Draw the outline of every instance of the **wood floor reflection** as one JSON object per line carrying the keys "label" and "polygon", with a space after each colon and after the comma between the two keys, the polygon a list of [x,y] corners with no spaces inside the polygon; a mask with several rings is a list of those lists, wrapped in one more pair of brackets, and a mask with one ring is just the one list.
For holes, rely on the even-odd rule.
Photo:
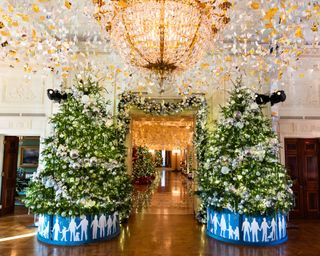
{"label": "wood floor reflection", "polygon": [[[135,195],[135,210],[128,223],[122,225],[122,230],[119,237],[111,241],[76,247],[63,247],[49,246],[38,242],[35,237],[23,238],[4,242],[0,242],[0,256],[43,256],[47,255],[58,256],[80,256],[84,255],[99,256],[123,255],[127,256],[171,255],[176,256],[189,255],[236,256],[285,256],[290,255],[320,256],[320,237],[318,233],[320,226],[320,220],[308,221],[295,221],[297,228],[288,230],[289,236],[289,241],[281,246],[261,248],[234,246],[213,240],[205,235],[205,226],[199,225],[194,218],[193,209],[193,197],[189,194],[192,190],[192,183],[178,173],[166,172],[161,174],[151,190],[146,187],[139,188]],[[24,214],[0,218],[0,238],[33,232],[35,231],[27,225],[32,224],[33,218]]]}

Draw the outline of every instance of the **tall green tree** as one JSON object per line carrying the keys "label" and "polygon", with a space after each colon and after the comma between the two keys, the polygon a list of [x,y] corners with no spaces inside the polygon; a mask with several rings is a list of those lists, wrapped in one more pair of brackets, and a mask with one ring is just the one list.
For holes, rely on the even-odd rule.
{"label": "tall green tree", "polygon": [[217,125],[215,130],[208,139],[205,152],[205,163],[199,168],[198,173],[199,190],[198,193],[203,203],[203,207],[211,207],[217,210],[227,209],[242,214],[273,214],[277,212],[287,212],[292,208],[293,202],[293,193],[291,189],[292,183],[287,174],[285,168],[279,161],[279,151],[280,145],[277,136],[271,127],[271,123],[269,119],[263,115],[261,108],[254,101],[254,94],[247,88],[242,86],[241,81],[237,81],[235,87],[231,93],[230,98],[225,107],[222,107],[222,116]]}
{"label": "tall green tree", "polygon": [[134,160],[133,167],[133,176],[136,178],[146,177],[150,177],[155,176],[156,172],[154,161],[153,162],[152,156],[147,147],[143,147],[139,146],[138,148],[137,146],[136,159]]}
{"label": "tall green tree", "polygon": [[118,131],[107,108],[108,103],[104,98],[105,91],[94,76],[88,75],[78,76],[66,100],[61,103],[59,112],[50,119],[53,127],[53,134],[44,140],[41,165],[33,176],[33,180],[28,189],[25,203],[36,213],[58,214],[64,216],[75,216],[84,214],[109,213],[116,211],[120,212],[120,217],[127,218],[130,212],[132,187],[130,178],[126,173],[125,165],[121,162],[122,157],[118,147]]}

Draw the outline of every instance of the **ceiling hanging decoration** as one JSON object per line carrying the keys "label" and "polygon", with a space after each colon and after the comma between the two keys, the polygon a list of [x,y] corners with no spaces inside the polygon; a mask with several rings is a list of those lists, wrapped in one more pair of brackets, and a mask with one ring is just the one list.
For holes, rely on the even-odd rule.
{"label": "ceiling hanging decoration", "polygon": [[103,0],[92,0],[96,5],[96,10],[95,17],[110,37],[111,41],[117,48],[120,54],[131,65],[145,71],[151,71],[151,74],[155,74],[159,80],[160,92],[164,92],[163,81],[174,73],[184,71],[195,65],[203,56],[206,51],[211,47],[214,40],[217,35],[230,21],[228,14],[228,10],[232,7],[232,3],[227,0],[213,0],[209,1],[191,0],[125,0],[108,2]]}
{"label": "ceiling hanging decoration", "polygon": [[[144,146],[149,149],[158,150],[166,149],[165,150],[181,149],[185,149],[189,146],[191,146],[193,141],[194,123],[194,119],[192,115],[188,117],[183,117],[178,115],[178,116],[167,117],[163,118],[155,117],[144,117],[142,118],[138,116],[136,117],[132,116],[132,128],[131,132],[133,145],[138,146]],[[175,138],[174,140],[171,138]]]}

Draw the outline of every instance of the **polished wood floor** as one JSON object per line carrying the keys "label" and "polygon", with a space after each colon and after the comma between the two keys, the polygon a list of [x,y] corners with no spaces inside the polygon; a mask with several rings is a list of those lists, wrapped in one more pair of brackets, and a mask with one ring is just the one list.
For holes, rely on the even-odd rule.
{"label": "polished wood floor", "polygon": [[289,241],[281,246],[261,248],[235,246],[219,242],[207,237],[205,233],[205,226],[199,225],[194,218],[193,211],[192,183],[179,173],[167,171],[161,173],[153,186],[137,188],[135,194],[134,213],[128,222],[122,226],[122,231],[119,237],[110,241],[78,247],[62,247],[50,246],[41,243],[34,237],[21,238],[9,241],[1,241],[2,238],[35,232],[35,228],[27,227],[33,223],[33,217],[20,210],[16,215],[0,218],[0,256],[43,256],[47,255],[58,256],[80,256],[84,255],[95,256],[111,256],[115,255],[134,256],[149,256],[153,255],[170,256],[206,255],[219,256],[296,256],[300,255],[307,256],[320,256],[320,220],[298,221],[290,222],[289,235]]}

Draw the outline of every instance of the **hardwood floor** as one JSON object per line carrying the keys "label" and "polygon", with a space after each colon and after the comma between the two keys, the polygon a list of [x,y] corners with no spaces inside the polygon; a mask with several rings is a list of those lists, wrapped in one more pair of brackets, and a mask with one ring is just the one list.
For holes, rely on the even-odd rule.
{"label": "hardwood floor", "polygon": [[22,213],[17,215],[0,218],[0,256],[43,256],[47,255],[58,256],[80,256],[84,255],[95,256],[112,256],[116,255],[133,256],[167,255],[182,256],[194,255],[231,256],[294,256],[298,255],[309,256],[320,256],[320,236],[317,232],[320,228],[320,220],[293,221],[297,228],[289,229],[289,241],[281,246],[260,248],[236,246],[216,241],[206,236],[205,231],[205,226],[198,224],[193,215],[193,197],[189,194],[192,190],[192,183],[177,173],[165,172],[157,182],[160,186],[155,186],[150,190],[146,187],[138,189],[135,195],[135,204],[134,213],[128,222],[122,225],[122,230],[120,236],[110,241],[77,247],[66,247],[48,246],[37,241],[36,237],[29,237],[1,242],[2,238],[35,232],[35,228],[25,227],[32,224],[34,218]]}

